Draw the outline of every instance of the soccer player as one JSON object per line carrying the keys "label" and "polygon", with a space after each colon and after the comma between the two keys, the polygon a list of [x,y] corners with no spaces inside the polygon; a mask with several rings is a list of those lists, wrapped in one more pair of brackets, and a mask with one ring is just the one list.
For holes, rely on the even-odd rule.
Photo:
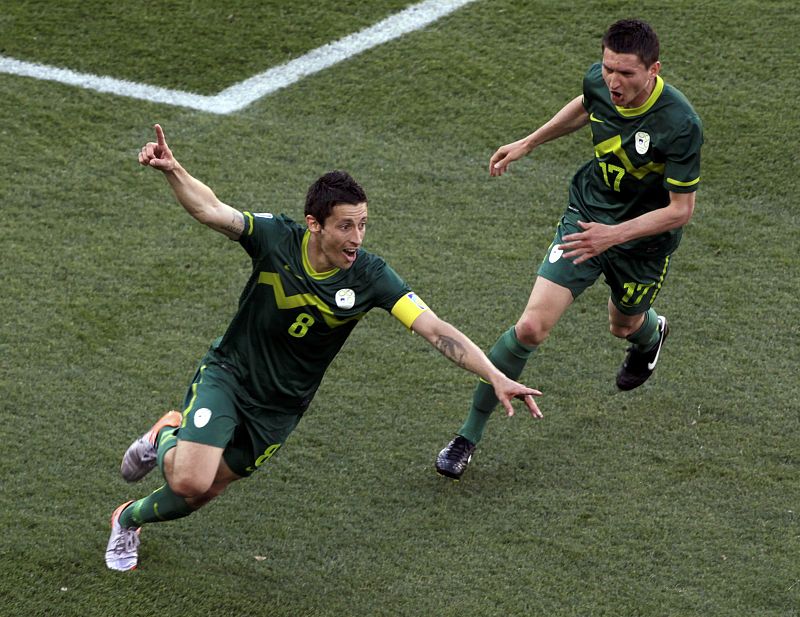
{"label": "soccer player", "polygon": [[[683,94],[660,78],[659,41],[651,26],[640,20],[620,20],[609,27],[602,40],[602,61],[590,67],[583,80],[583,93],[566,104],[549,121],[528,136],[499,148],[489,160],[490,176],[501,176],[511,163],[532,152],[536,147],[590,125],[595,155],[576,172],[569,187],[569,203],[542,262],[525,310],[515,325],[502,334],[488,355],[494,364],[512,378],[518,378],[528,360],[576,298],[602,275],[610,289],[608,305],[610,333],[631,343],[615,381],[620,390],[631,390],[643,384],[653,373],[669,330],[667,319],[652,308],[666,278],[671,256],[681,240],[682,228],[692,217],[700,175],[700,152],[703,141],[702,122]],[[456,436],[438,455],[434,467],[444,476],[459,480],[469,463],[497,400],[489,386],[479,381],[466,419]]]}
{"label": "soccer player", "polygon": [[131,444],[123,458],[120,472],[126,481],[137,482],[158,465],[167,483],[145,498],[123,503],[113,513],[105,560],[109,569],[127,571],[137,567],[140,527],[145,524],[177,519],[188,515],[217,497],[231,482],[250,475],[273,456],[299,422],[317,390],[325,372],[360,319],[372,308],[381,306],[412,331],[422,336],[452,362],[488,380],[509,415],[513,415],[512,398],[523,399],[533,418],[542,417],[533,396],[541,393],[513,381],[496,368],[473,342],[453,326],[439,318],[382,259],[362,249],[368,216],[367,198],[361,186],[345,172],[337,171],[323,175],[307,190],[304,227],[281,214],[242,212],[220,201],[209,187],[187,173],[170,152],[161,126],[155,125],[157,141],[147,143],[139,154],[139,163],[163,172],[179,203],[198,221],[238,242],[252,259],[252,273],[240,297],[238,309],[225,334],[214,342],[202,361],[186,395],[183,412],[169,411],[146,433]]}

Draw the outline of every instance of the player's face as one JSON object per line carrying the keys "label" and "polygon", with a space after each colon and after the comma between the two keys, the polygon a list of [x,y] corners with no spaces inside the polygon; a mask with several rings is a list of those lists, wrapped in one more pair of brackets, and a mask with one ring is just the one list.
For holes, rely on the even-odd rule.
{"label": "player's face", "polygon": [[367,203],[351,204],[340,203],[334,206],[323,227],[313,216],[306,216],[308,227],[312,234],[309,244],[309,259],[316,272],[324,272],[334,268],[347,269],[351,267],[355,261],[364,238],[367,221]]}
{"label": "player's face", "polygon": [[656,77],[660,69],[660,62],[656,61],[649,68],[634,54],[619,54],[607,48],[603,52],[602,69],[602,75],[609,91],[612,103],[619,107],[630,108],[636,108],[645,103],[655,87]]}

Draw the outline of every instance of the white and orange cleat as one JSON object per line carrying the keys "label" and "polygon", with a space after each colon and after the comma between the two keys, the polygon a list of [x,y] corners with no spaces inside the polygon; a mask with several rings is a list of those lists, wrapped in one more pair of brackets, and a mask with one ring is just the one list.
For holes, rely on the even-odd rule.
{"label": "white and orange cleat", "polygon": [[129,501],[122,504],[113,511],[111,518],[111,533],[105,555],[105,562],[108,568],[117,571],[129,571],[135,569],[138,563],[138,550],[140,542],[139,536],[140,528],[124,528],[119,523],[119,518],[124,509],[133,502]]}
{"label": "white and orange cleat", "polygon": [[165,427],[178,427],[182,420],[182,414],[174,409],[166,413],[143,435],[134,441],[126,451],[123,457],[120,469],[123,479],[128,482],[137,482],[145,476],[156,466],[157,458],[157,446],[156,441],[160,430]]}

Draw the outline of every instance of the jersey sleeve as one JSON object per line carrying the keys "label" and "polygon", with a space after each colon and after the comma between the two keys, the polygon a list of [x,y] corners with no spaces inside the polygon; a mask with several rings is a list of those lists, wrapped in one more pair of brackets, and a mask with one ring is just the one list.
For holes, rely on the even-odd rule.
{"label": "jersey sleeve", "polygon": [[373,289],[374,297],[374,305],[382,308],[390,313],[403,324],[406,328],[410,329],[412,324],[420,314],[428,309],[427,305],[413,292],[405,281],[382,259],[376,258],[373,263],[373,269],[370,283]]}
{"label": "jersey sleeve", "polygon": [[703,141],[703,128],[699,116],[693,115],[688,118],[686,122],[670,145],[666,155],[663,186],[667,190],[680,193],[693,192],[697,190],[700,180],[700,154]]}
{"label": "jersey sleeve", "polygon": [[238,241],[250,256],[251,258],[256,259],[265,253],[272,240],[272,236],[275,234],[276,220],[275,216],[270,213],[253,213],[249,211],[244,211],[244,229]]}

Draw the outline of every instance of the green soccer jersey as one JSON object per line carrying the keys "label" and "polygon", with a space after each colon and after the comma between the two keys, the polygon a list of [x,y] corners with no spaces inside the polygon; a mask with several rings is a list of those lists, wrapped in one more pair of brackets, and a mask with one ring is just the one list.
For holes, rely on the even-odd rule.
{"label": "green soccer jersey", "polygon": [[[583,104],[589,115],[595,154],[595,159],[582,166],[575,175],[570,186],[570,210],[584,220],[613,224],[626,221],[669,204],[669,192],[692,192],[698,188],[700,177],[700,152],[703,141],[703,132],[701,120],[683,94],[657,76],[654,91],[641,107],[628,109],[613,105],[602,75],[602,67],[599,62],[588,70],[583,82]],[[618,246],[623,252],[651,256],[662,256],[672,253],[680,242],[681,228],[654,236],[642,238]]]}
{"label": "green soccer jersey", "polygon": [[212,358],[236,375],[244,391],[240,394],[251,404],[281,404],[289,410],[304,409],[318,388],[326,370],[359,320],[375,306],[391,311],[402,304],[401,299],[415,306],[408,298],[415,299],[408,286],[381,258],[360,249],[353,266],[346,270],[337,269],[322,273],[315,272],[308,261],[307,246],[310,232],[287,217],[244,212],[245,228],[239,241],[252,259],[252,273],[241,295],[237,311],[225,334],[212,348]]}

